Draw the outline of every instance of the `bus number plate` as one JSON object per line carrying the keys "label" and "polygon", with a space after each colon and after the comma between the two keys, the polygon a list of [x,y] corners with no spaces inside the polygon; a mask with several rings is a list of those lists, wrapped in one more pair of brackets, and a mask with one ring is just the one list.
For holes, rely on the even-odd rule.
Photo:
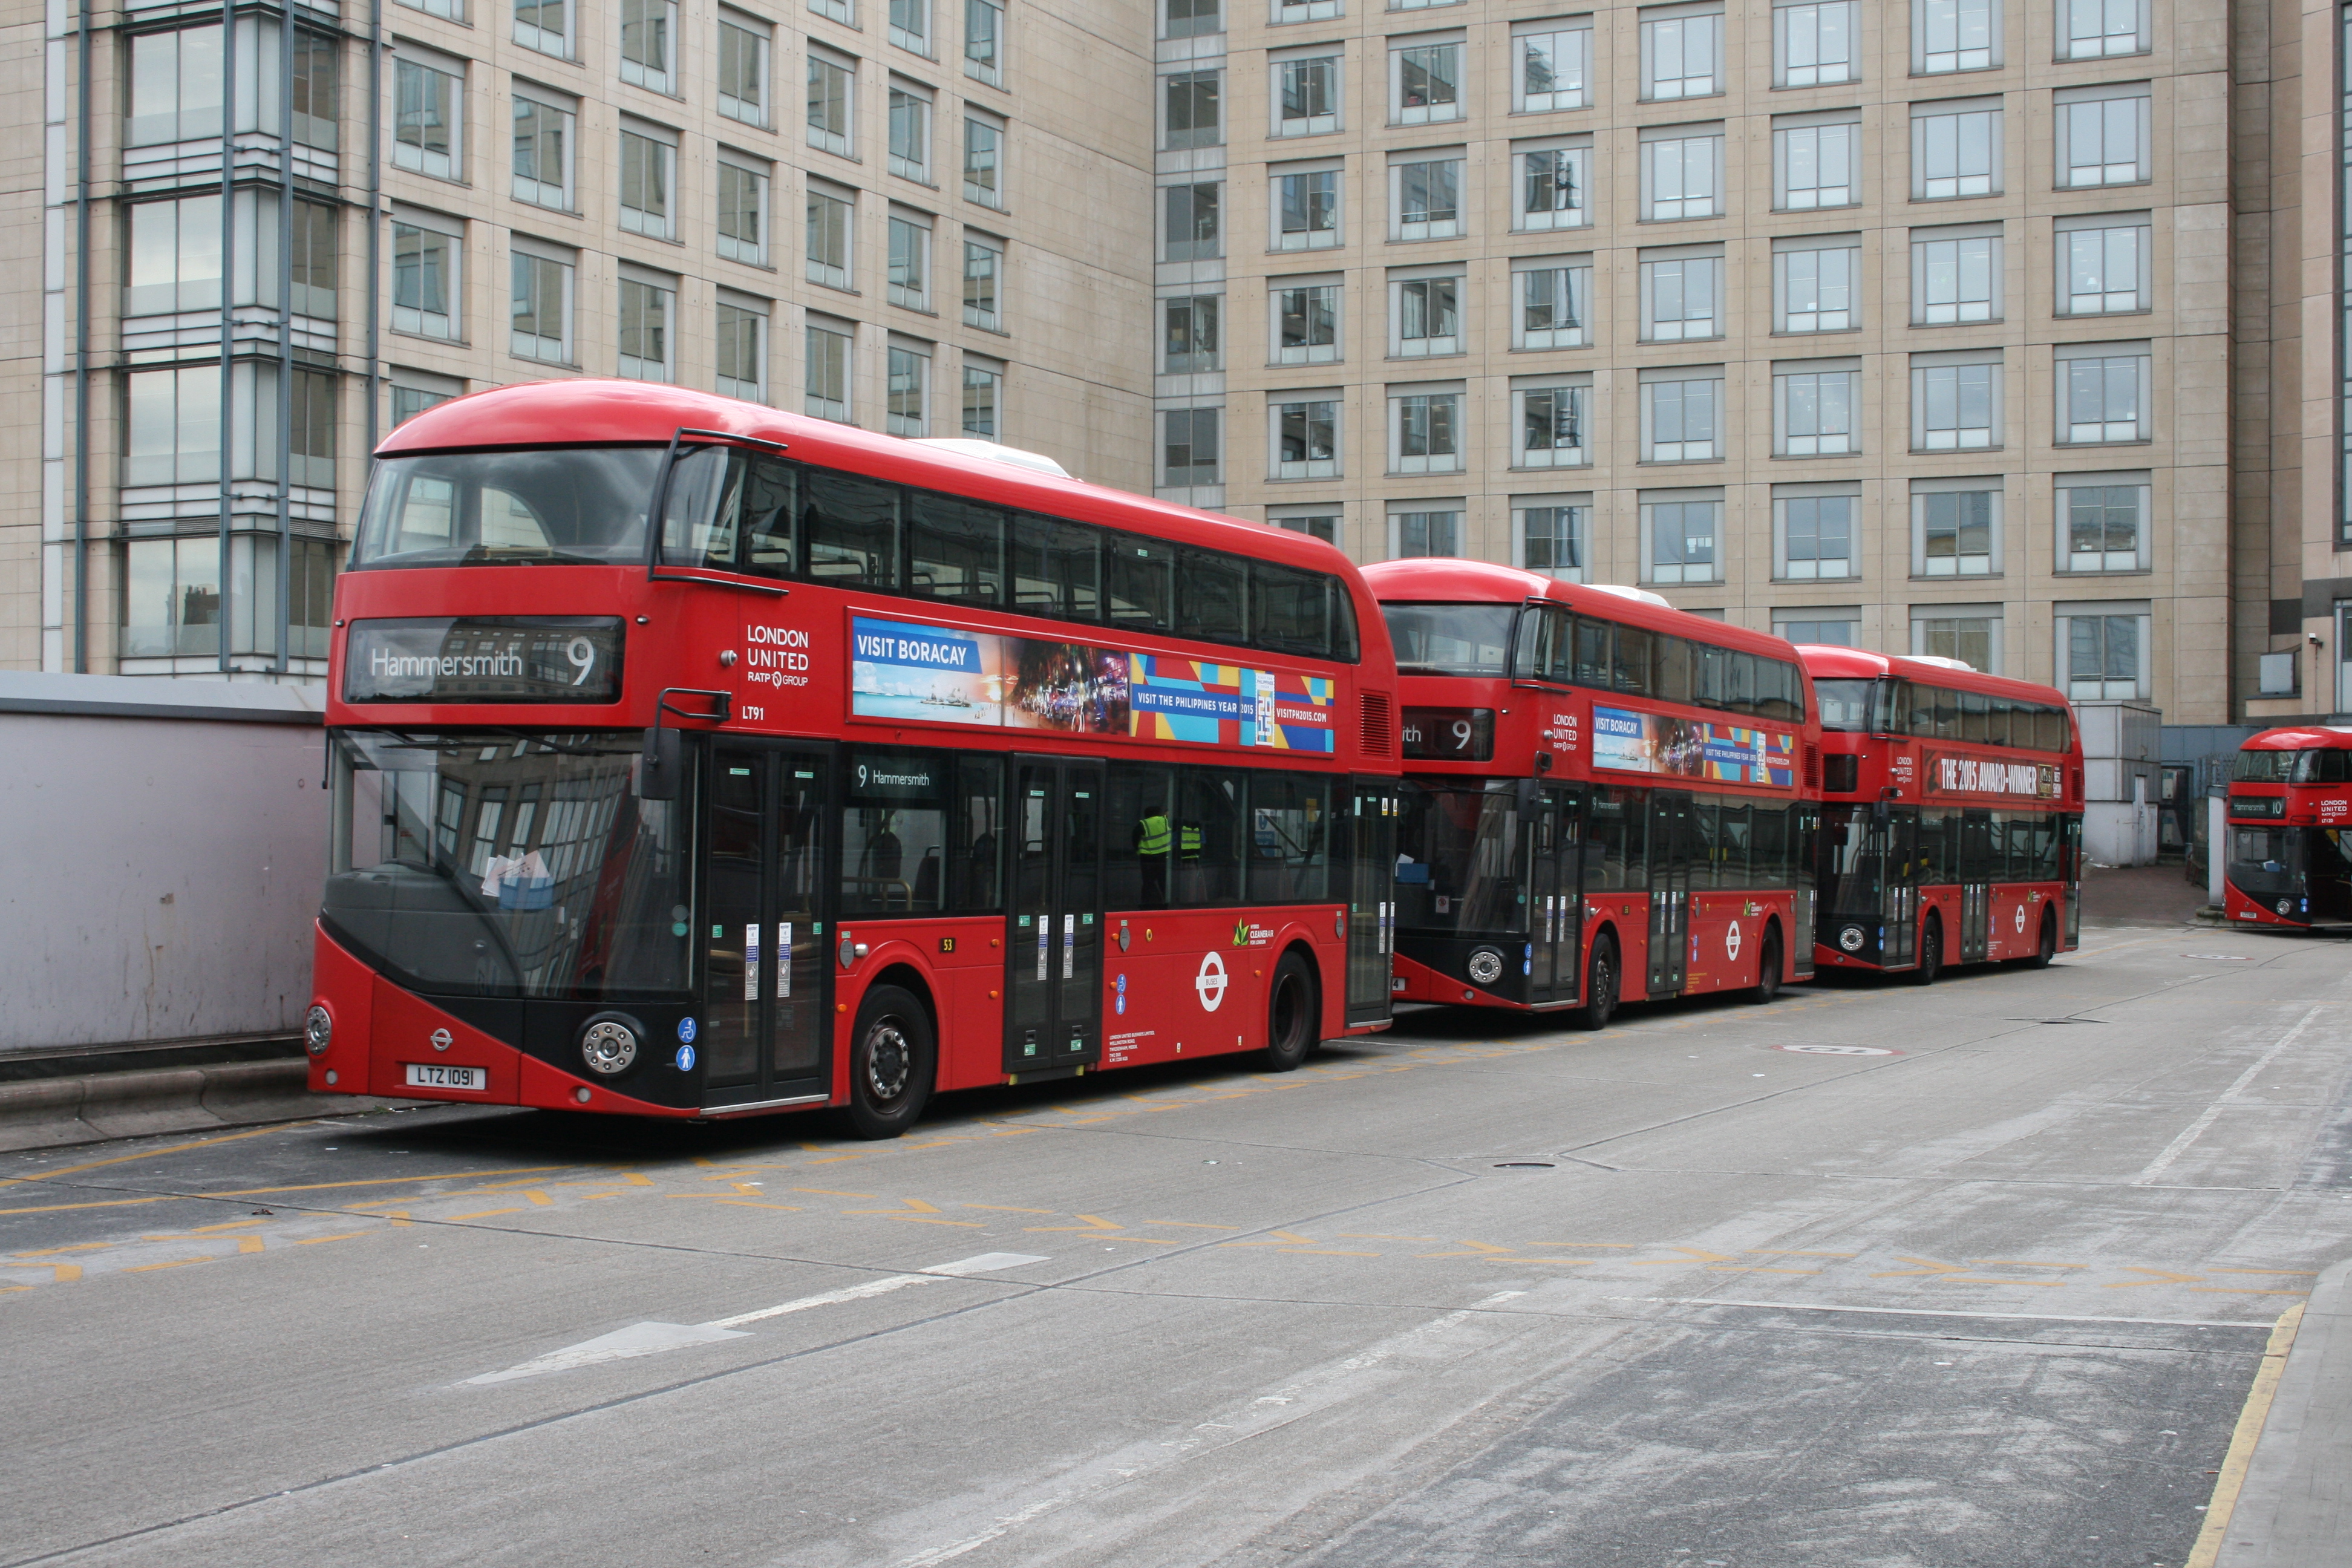
{"label": "bus number plate", "polygon": [[409,1087],[480,1090],[488,1089],[488,1071],[484,1068],[410,1063],[404,1064],[405,1084]]}

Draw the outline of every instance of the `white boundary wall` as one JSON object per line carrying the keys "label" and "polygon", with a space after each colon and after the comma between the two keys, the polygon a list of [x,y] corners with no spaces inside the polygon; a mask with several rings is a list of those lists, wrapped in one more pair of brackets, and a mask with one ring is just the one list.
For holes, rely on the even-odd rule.
{"label": "white boundary wall", "polygon": [[0,671],[0,1056],[296,1033],[309,999],[312,926],[324,878],[327,823],[322,774],[321,693],[311,688]]}

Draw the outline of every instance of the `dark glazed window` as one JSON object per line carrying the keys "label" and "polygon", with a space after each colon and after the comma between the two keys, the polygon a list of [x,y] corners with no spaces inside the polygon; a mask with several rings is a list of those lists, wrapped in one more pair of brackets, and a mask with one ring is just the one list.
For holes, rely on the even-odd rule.
{"label": "dark glazed window", "polygon": [[1177,875],[1174,902],[1180,907],[1231,905],[1240,899],[1242,858],[1242,774],[1235,769],[1185,768],[1181,772],[1176,830]]}
{"label": "dark glazed window", "polygon": [[1237,643],[1244,641],[1248,636],[1246,562],[1209,550],[1181,549],[1177,582],[1179,625],[1182,635]]}
{"label": "dark glazed window", "polygon": [[1004,605],[1005,514],[1001,510],[950,497],[917,491],[911,498],[909,593],[972,606],[996,607]]}
{"label": "dark glazed window", "polygon": [[1250,563],[1253,623],[1250,640],[1257,647],[1320,658],[1329,657],[1328,600],[1336,584],[1325,575],[1261,562]]}
{"label": "dark glazed window", "polygon": [[1177,846],[1173,769],[1160,764],[1113,763],[1107,771],[1104,855],[1106,909],[1157,910],[1169,907]]}
{"label": "dark glazed window", "polygon": [[1013,596],[1011,607],[1020,613],[1045,617],[1092,622],[1099,619],[1099,534],[1095,529],[1028,513],[1014,516],[1012,539]]}
{"label": "dark glazed window", "polygon": [[1003,764],[999,758],[961,753],[956,759],[956,795],[951,839],[947,852],[951,910],[959,914],[989,914],[1002,911],[1001,880],[1003,799]]}
{"label": "dark glazed window", "polygon": [[1248,866],[1248,902],[1272,904],[1319,902],[1326,897],[1327,838],[1335,791],[1331,781],[1322,775],[1255,772],[1249,775],[1251,835]]}
{"label": "dark glazed window", "polygon": [[1175,592],[1175,547],[1168,543],[1134,535],[1114,533],[1108,536],[1108,620],[1112,625],[1132,630],[1172,634],[1176,629]]}
{"label": "dark glazed window", "polygon": [[809,470],[803,521],[807,575],[817,582],[886,591],[898,587],[899,496],[898,488],[854,476],[822,470]]}

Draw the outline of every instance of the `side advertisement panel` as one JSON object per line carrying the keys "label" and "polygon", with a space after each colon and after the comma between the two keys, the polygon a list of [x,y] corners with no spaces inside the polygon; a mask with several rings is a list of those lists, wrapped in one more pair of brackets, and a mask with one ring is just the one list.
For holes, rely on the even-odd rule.
{"label": "side advertisement panel", "polygon": [[1793,734],[1597,705],[1592,710],[1592,765],[1599,768],[1726,784],[1744,784],[1788,789],[1795,786],[1795,742]]}

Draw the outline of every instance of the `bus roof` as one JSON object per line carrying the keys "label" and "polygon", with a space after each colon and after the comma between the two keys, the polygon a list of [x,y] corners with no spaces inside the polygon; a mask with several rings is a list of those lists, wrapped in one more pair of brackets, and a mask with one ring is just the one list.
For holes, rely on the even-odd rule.
{"label": "bus roof", "polygon": [[[781,442],[793,458],[1078,521],[1138,530],[1181,543],[1199,544],[1348,577],[1355,569],[1344,553],[1308,535],[1186,507],[1085,480],[1056,477],[1019,461],[975,456],[942,444],[902,438],[677,386],[606,378],[530,383],[490,389],[436,405],[399,426],[376,447],[377,456],[518,447],[667,444],[680,428]],[[1385,630],[1367,634],[1384,646]]]}
{"label": "bus roof", "polygon": [[1788,658],[1789,644],[1774,636],[1678,611],[1654,595],[1609,586],[1570,584],[1547,574],[1485,562],[1452,557],[1421,557],[1372,563],[1361,571],[1375,597],[1385,603],[1518,604],[1529,599],[1549,599],[1601,619],[1673,633],[1725,647]]}
{"label": "bus roof", "polygon": [[1981,693],[2055,705],[2070,705],[2065,696],[2054,688],[1989,674],[1950,663],[1883,654],[1844,646],[1807,644],[1798,646],[1799,657],[1813,679],[1893,678],[1916,681],[1933,687]]}
{"label": "bus roof", "polygon": [[2310,749],[2352,750],[2352,727],[2314,725],[2274,729],[2256,734],[2243,742],[2241,749],[2246,751],[2290,751]]}

